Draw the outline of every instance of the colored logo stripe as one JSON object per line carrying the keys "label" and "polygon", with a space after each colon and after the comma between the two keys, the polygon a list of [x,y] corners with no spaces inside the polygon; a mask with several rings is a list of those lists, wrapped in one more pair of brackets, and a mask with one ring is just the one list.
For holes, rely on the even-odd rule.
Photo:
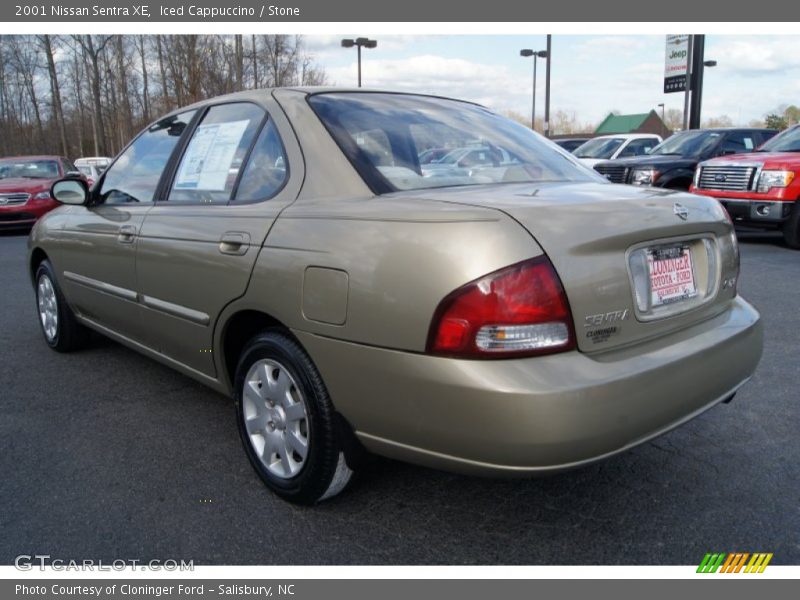
{"label": "colored logo stripe", "polygon": [[743,572],[747,573],[763,573],[765,569],[773,557],[773,553],[760,553],[758,554],[754,554],[750,562]]}
{"label": "colored logo stripe", "polygon": [[707,553],[695,572],[701,573],[737,573],[741,572],[748,573],[763,573],[765,569],[773,557],[773,553],[740,553]]}
{"label": "colored logo stripe", "polygon": [[718,554],[707,553],[700,564],[697,570],[698,573],[715,573],[727,555],[723,553]]}

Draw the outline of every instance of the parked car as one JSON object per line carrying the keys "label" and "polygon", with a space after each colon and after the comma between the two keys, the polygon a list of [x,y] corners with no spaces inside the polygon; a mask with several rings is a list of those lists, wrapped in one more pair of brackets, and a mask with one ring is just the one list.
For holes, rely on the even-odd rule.
{"label": "parked car", "polygon": [[433,163],[443,158],[452,151],[452,148],[430,148],[423,151],[419,154],[419,163],[422,165]]}
{"label": "parked car", "polygon": [[572,152],[583,163],[591,167],[604,160],[614,160],[618,158],[622,158],[642,156],[647,154],[662,141],[661,136],[648,134],[616,134],[599,136],[586,142]]}
{"label": "parked car", "polygon": [[84,157],[75,160],[75,165],[80,172],[86,177],[87,181],[90,186],[97,180],[104,170],[108,167],[111,162],[111,158],[107,157]]}
{"label": "parked car", "polygon": [[735,223],[752,227],[781,230],[788,246],[800,250],[800,163],[800,125],[795,125],[772,138],[754,152],[717,158],[701,163],[697,169],[691,192],[717,198],[726,209]]}
{"label": "parked car", "polygon": [[636,185],[652,186],[683,190],[688,190],[692,182],[695,169],[699,163],[713,157],[752,151],[773,136],[778,131],[770,129],[736,128],[718,128],[720,129],[688,130],[676,133],[657,146],[646,156],[627,158],[597,163],[593,168],[614,183],[626,183]]}
{"label": "parked car", "polygon": [[565,150],[571,153],[591,138],[581,137],[576,138],[568,138],[556,139],[552,141],[561,147]]}
{"label": "parked car", "polygon": [[73,164],[65,158],[57,156],[22,156],[14,157],[0,158],[0,229],[21,229],[30,228],[38,218],[60,205],[51,198],[50,189],[54,181],[66,176],[79,177],[80,175]]}
{"label": "parked car", "polygon": [[[44,341],[56,351],[75,350],[92,328],[232,397],[244,449],[256,472],[271,490],[293,502],[312,503],[341,492],[366,451],[442,469],[508,476],[532,476],[578,467],[626,450],[667,431],[734,395],[753,373],[762,352],[762,331],[758,313],[737,294],[739,259],[733,227],[716,200],[663,190],[612,185],[525,127],[473,104],[435,97],[354,90],[284,89],[241,92],[179,109],[148,127],[127,147],[91,189],[77,179],[55,182],[52,194],[66,205],[42,218],[29,237],[29,264]],[[445,145],[473,136],[511,157],[508,165],[441,178],[423,176],[413,136],[418,130],[435,131]],[[357,139],[381,138],[392,156],[362,150]],[[230,164],[243,160],[235,182],[228,177]]]}

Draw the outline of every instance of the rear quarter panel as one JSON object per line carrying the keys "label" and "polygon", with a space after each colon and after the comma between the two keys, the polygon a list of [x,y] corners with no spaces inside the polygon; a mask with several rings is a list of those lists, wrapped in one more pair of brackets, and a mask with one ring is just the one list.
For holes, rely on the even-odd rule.
{"label": "rear quarter panel", "polygon": [[[246,295],[229,308],[237,310],[251,309],[266,312],[292,329],[359,343],[418,352],[424,351],[432,316],[439,302],[451,291],[485,274],[542,253],[541,249],[521,226],[499,211],[475,207],[455,206],[429,201],[368,197],[299,201],[284,211],[274,225],[258,257]],[[331,302],[346,306],[343,323],[325,323],[303,314],[304,294],[309,293],[307,271],[312,266],[346,273],[346,298],[331,298]]]}

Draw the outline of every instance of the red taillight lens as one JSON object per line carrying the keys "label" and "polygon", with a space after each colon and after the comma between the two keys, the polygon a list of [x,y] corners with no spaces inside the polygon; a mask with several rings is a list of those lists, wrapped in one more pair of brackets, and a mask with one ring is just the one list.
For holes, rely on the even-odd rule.
{"label": "red taillight lens", "polygon": [[470,358],[498,358],[510,356],[531,356],[571,350],[575,345],[571,314],[566,296],[559,279],[547,257],[541,256],[489,274],[454,291],[441,302],[432,321],[427,347],[429,353]]}

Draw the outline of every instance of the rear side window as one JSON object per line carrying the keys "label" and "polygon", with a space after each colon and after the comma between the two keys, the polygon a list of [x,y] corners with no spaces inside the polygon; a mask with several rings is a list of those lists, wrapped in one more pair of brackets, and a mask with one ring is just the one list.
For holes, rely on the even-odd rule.
{"label": "rear side window", "polygon": [[113,204],[135,202],[152,202],[161,176],[179,140],[194,115],[194,111],[188,111],[177,115],[168,117],[156,123],[138,137],[120,156],[108,170],[102,184],[100,192],[101,201],[107,204]]}
{"label": "rear side window", "polygon": [[264,200],[271,198],[280,191],[287,179],[287,162],[283,146],[276,128],[270,119],[264,127],[251,153],[235,195],[234,201],[240,202]]}
{"label": "rear side window", "polygon": [[727,134],[720,150],[724,153],[740,153],[753,151],[758,144],[752,132],[731,132]]}
{"label": "rear side window", "polygon": [[211,107],[193,133],[178,167],[168,199],[171,202],[212,203],[228,203],[243,163],[265,114],[264,110],[252,103],[231,103]]}

